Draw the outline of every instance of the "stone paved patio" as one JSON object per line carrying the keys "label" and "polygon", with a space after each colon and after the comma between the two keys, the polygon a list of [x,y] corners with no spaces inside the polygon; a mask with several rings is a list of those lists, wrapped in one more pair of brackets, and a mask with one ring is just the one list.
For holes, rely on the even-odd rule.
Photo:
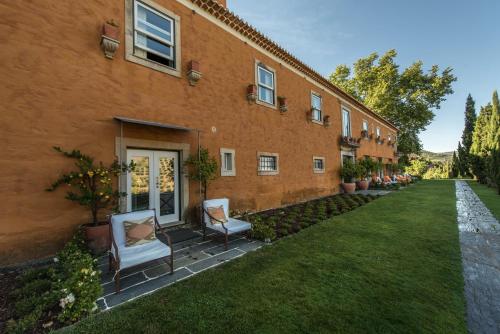
{"label": "stone paved patio", "polygon": [[120,294],[115,294],[113,276],[108,270],[108,256],[99,257],[99,268],[102,272],[101,282],[103,289],[103,296],[96,301],[102,310],[107,310],[123,303],[148,294],[179,281],[197,274],[205,270],[244,255],[263,246],[263,242],[247,239],[241,236],[231,237],[228,246],[228,250],[224,251],[224,245],[221,238],[212,234],[207,236],[207,240],[203,242],[201,231],[179,231],[187,235],[187,240],[173,241],[174,255],[174,274],[170,276],[168,265],[162,261],[156,261],[121,272],[121,290]]}
{"label": "stone paved patio", "polygon": [[467,319],[469,331],[473,333],[500,333],[500,224],[485,206],[465,181],[456,181],[457,215],[460,238],[465,285],[465,292],[467,304]]}

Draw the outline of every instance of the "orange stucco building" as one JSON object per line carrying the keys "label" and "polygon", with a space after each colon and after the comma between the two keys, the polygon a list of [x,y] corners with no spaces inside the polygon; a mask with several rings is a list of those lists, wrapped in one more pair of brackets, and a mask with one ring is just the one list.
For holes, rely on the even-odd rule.
{"label": "orange stucco building", "polygon": [[[132,175],[124,175],[118,182],[120,189],[129,193],[121,206],[121,210],[132,210],[147,206],[157,208],[162,222],[167,225],[189,221],[189,209],[200,202],[198,183],[189,180],[181,165],[188,155],[197,152],[198,140],[220,163],[219,177],[209,186],[209,197],[229,197],[233,209],[265,209],[338,192],[340,183],[339,170],[343,156],[374,157],[388,164],[397,160],[395,156],[397,129],[255,30],[225,8],[225,1],[187,0],[46,1],[13,1],[1,3],[0,55],[1,99],[1,169],[0,264],[7,264],[50,255],[59,249],[79,224],[89,222],[88,212],[64,198],[64,188],[52,194],[44,191],[61,172],[71,170],[72,162],[53,151],[53,146],[80,150],[104,162],[133,160],[141,167]],[[359,140],[359,147],[340,144],[342,135],[361,138],[364,125],[370,138]],[[112,19],[118,26],[118,35],[103,33],[103,25]],[[381,141],[376,140],[378,130]]]}

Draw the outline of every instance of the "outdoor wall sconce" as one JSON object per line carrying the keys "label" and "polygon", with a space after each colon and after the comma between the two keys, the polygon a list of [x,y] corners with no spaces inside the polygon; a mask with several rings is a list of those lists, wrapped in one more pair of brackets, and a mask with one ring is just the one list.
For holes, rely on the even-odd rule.
{"label": "outdoor wall sconce", "polygon": [[288,111],[287,98],[285,97],[278,97],[279,109],[281,113],[286,113]]}
{"label": "outdoor wall sconce", "polygon": [[327,128],[331,126],[330,117],[331,116],[328,115],[324,116],[323,121],[324,126]]}
{"label": "outdoor wall sconce", "polygon": [[191,60],[189,64],[187,76],[188,76],[188,79],[191,86],[195,86],[202,77],[202,74],[200,70],[200,65],[198,61],[194,60]]}
{"label": "outdoor wall sconce", "polygon": [[253,84],[250,84],[247,88],[247,99],[249,102],[250,103],[255,103],[257,98],[257,86]]}
{"label": "outdoor wall sconce", "polygon": [[112,20],[105,22],[102,28],[101,43],[101,47],[104,53],[105,57],[109,59],[113,59],[116,52],[118,48],[120,43],[119,38],[120,30],[118,25]]}

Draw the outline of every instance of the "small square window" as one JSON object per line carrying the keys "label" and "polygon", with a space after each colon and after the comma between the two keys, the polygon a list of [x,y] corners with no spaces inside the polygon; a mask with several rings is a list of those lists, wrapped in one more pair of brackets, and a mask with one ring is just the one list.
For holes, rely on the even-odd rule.
{"label": "small square window", "polygon": [[223,148],[220,149],[221,159],[221,176],[236,176],[235,159],[235,150],[231,149]]}
{"label": "small square window", "polygon": [[311,93],[311,102],[312,120],[318,122],[322,122],[322,98],[319,94]]}
{"label": "small square window", "polygon": [[324,173],[325,169],[325,158],[323,157],[313,157],[313,169],[314,173]]}
{"label": "small square window", "polygon": [[279,172],[279,155],[275,153],[259,152],[258,155],[258,174],[261,175],[277,175]]}

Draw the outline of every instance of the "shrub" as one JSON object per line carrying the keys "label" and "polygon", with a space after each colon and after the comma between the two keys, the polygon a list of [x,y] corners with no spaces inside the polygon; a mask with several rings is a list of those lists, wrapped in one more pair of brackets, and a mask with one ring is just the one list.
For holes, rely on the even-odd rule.
{"label": "shrub", "polygon": [[364,205],[365,203],[365,202],[361,197],[360,199],[359,195],[350,195],[349,197],[354,201],[360,206]]}
{"label": "shrub", "polygon": [[317,221],[322,221],[327,219],[327,213],[326,204],[324,200],[321,200],[317,203],[316,208],[316,217]]}
{"label": "shrub", "polygon": [[360,206],[360,205],[351,198],[351,196],[347,195],[341,195],[341,196],[344,200],[351,210],[356,208]]}
{"label": "shrub", "polygon": [[341,195],[338,195],[334,197],[333,200],[337,205],[338,209],[340,212],[341,213],[345,213],[351,210],[351,209],[344,199]]}
{"label": "shrub", "polygon": [[340,213],[338,209],[337,204],[333,199],[334,198],[329,198],[327,201],[327,207],[328,215],[329,217],[337,215],[341,214]]}
{"label": "shrub", "polygon": [[251,234],[253,238],[264,241],[268,240],[272,240],[276,239],[275,220],[269,219],[265,223],[261,216],[255,215],[257,216],[252,217],[252,230]]}
{"label": "shrub", "polygon": [[9,323],[8,332],[19,333],[30,331],[35,331],[41,320],[49,319],[61,323],[72,323],[84,317],[97,310],[96,300],[102,293],[100,283],[99,272],[95,270],[95,261],[85,248],[85,244],[81,234],[77,233],[73,239],[67,243],[63,250],[59,253],[53,266],[28,272],[23,275],[20,288],[14,292],[15,301],[15,315],[17,320]]}

